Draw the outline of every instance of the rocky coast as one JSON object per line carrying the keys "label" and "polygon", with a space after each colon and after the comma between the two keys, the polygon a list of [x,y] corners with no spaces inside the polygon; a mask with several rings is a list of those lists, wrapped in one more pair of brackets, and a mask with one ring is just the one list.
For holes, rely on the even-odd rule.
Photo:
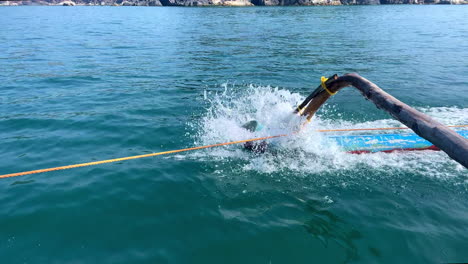
{"label": "rocky coast", "polygon": [[79,5],[108,6],[300,6],[323,5],[368,5],[391,4],[468,4],[468,0],[27,0],[25,1],[0,1],[0,5],[50,5],[73,6]]}

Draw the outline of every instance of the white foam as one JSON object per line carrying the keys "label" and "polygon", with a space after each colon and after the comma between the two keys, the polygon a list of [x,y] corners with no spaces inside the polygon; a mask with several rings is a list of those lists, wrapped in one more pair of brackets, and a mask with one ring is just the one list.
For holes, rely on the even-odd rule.
{"label": "white foam", "polygon": [[[208,159],[237,159],[243,161],[242,169],[246,171],[255,171],[263,173],[273,173],[286,170],[294,172],[299,172],[306,176],[310,173],[335,172],[359,169],[365,168],[376,172],[417,173],[432,177],[443,178],[457,177],[463,174],[465,169],[442,152],[430,151],[407,152],[401,153],[380,153],[356,155],[343,152],[339,147],[326,140],[326,135],[314,130],[321,129],[362,128],[393,127],[402,126],[398,121],[391,119],[386,119],[357,123],[343,119],[330,119],[326,117],[327,111],[334,111],[332,105],[327,105],[320,116],[315,117],[311,123],[298,134],[291,136],[277,139],[269,140],[272,149],[261,155],[256,154],[243,150],[240,145],[236,145],[211,149],[203,154]],[[251,85],[243,87],[224,85],[224,91],[220,93],[205,92],[204,97],[207,104],[206,112],[203,116],[194,126],[198,133],[195,137],[195,145],[203,145],[281,134],[289,134],[296,130],[304,120],[292,114],[292,110],[304,99],[302,95],[285,90],[268,86],[264,87]],[[447,124],[453,125],[468,124],[468,109],[452,107],[419,108],[420,110]],[[257,120],[266,127],[261,131],[252,133],[242,128],[241,125],[251,120]],[[196,158],[202,159],[199,152]]]}

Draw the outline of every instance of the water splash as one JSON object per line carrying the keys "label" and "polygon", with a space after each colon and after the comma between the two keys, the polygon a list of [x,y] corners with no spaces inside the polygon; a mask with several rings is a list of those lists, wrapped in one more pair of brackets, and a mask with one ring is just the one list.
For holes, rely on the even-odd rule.
{"label": "water splash", "polygon": [[[327,113],[335,110],[333,105],[326,105],[307,127],[297,134],[288,137],[270,140],[269,145],[273,147],[266,153],[258,155],[244,150],[238,145],[208,150],[204,155],[209,159],[228,160],[236,159],[243,162],[241,166],[243,171],[255,171],[263,173],[273,173],[282,171],[297,172],[303,175],[311,174],[348,172],[354,170],[370,170],[376,173],[414,173],[444,179],[463,175],[465,169],[442,152],[424,151],[397,153],[378,153],[357,155],[346,153],[331,141],[327,140],[326,134],[317,132],[318,129],[363,128],[392,127],[402,126],[398,121],[391,119],[384,119],[358,123],[343,119],[327,119]],[[204,97],[207,104],[206,112],[195,126],[198,133],[195,138],[197,144],[208,144],[281,134],[291,134],[303,123],[305,119],[292,114],[292,110],[304,99],[302,95],[274,87],[249,85],[245,87],[230,86],[226,84],[222,92],[205,92]],[[451,125],[468,124],[468,109],[452,107],[429,107],[419,109],[445,124]],[[251,120],[257,120],[266,127],[260,132],[250,132],[240,127],[245,123]],[[201,158],[199,153],[196,158]]]}

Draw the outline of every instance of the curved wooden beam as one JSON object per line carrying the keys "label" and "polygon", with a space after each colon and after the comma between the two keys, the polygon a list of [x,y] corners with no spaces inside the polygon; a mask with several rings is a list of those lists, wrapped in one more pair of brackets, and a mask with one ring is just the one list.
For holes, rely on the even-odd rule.
{"label": "curved wooden beam", "polygon": [[[327,83],[327,87],[330,92],[336,92],[345,87],[352,86],[358,89],[365,98],[371,101],[380,109],[384,110],[419,135],[432,143],[466,168],[468,168],[468,140],[464,138],[449,128],[429,116],[418,111],[390,95],[373,83],[357,74],[347,74],[343,76],[333,78],[333,80]],[[315,113],[331,96],[326,90],[318,88],[315,92],[314,98],[310,99],[302,114],[306,116],[309,120]]]}

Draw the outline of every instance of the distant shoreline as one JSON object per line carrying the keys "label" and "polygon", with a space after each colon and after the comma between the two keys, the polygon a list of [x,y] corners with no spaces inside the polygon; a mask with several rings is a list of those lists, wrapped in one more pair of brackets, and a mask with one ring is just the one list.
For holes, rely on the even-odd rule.
{"label": "distant shoreline", "polygon": [[394,5],[398,4],[415,5],[433,5],[437,4],[448,5],[459,5],[468,4],[468,0],[73,0],[48,0],[10,1],[0,0],[0,6],[189,6],[193,7],[227,6],[237,7],[248,6],[327,6],[350,5]]}

